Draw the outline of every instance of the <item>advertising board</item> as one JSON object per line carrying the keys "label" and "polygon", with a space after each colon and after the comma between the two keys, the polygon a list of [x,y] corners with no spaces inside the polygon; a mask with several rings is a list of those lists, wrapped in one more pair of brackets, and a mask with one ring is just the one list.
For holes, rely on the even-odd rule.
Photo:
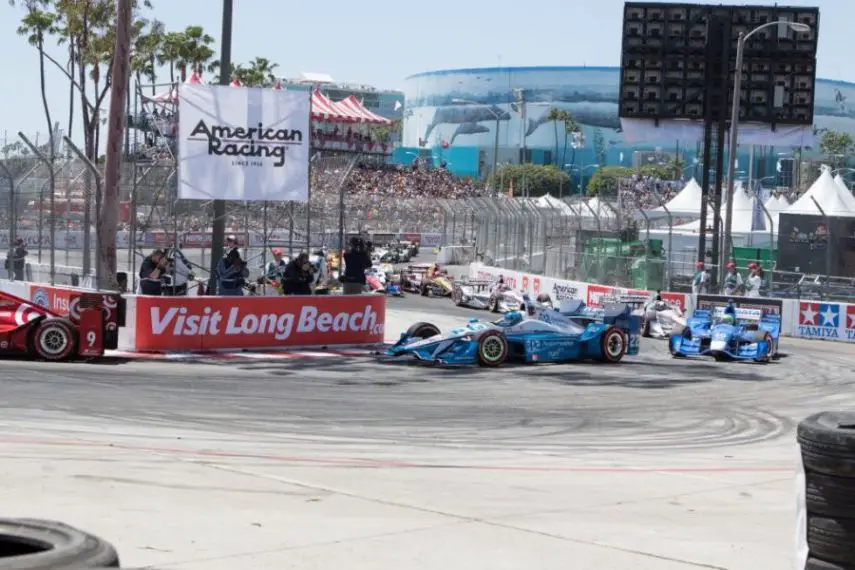
{"label": "advertising board", "polygon": [[794,336],[804,338],[851,342],[855,342],[855,305],[842,303],[811,301],[797,301],[797,312],[794,325]]}
{"label": "advertising board", "polygon": [[260,297],[163,297],[139,296],[136,300],[136,314],[135,349],[141,351],[186,351],[244,349],[264,349],[293,347],[371,344],[384,342],[385,298],[381,296],[310,296]]}

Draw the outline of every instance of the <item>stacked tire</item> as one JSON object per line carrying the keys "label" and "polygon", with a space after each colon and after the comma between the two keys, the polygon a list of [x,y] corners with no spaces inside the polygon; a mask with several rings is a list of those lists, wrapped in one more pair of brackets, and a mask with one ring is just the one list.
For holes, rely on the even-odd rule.
{"label": "stacked tire", "polygon": [[800,541],[805,541],[808,550],[804,570],[855,570],[855,413],[824,412],[807,418],[799,424],[797,434],[800,447],[804,474],[803,504],[800,516],[804,528],[800,530]]}
{"label": "stacked tire", "polygon": [[107,541],[59,522],[29,519],[0,519],[0,570],[77,570],[101,568],[120,568],[117,551]]}

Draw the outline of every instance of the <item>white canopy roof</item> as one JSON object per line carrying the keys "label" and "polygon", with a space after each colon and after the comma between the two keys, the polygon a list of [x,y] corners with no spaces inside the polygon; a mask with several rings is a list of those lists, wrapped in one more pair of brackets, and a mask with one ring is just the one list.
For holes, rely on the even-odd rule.
{"label": "white canopy roof", "polygon": [[676,196],[666,203],[665,208],[659,207],[646,212],[647,216],[651,219],[656,219],[667,217],[666,209],[675,217],[699,217],[702,198],[702,188],[693,177]]}
{"label": "white canopy roof", "polygon": [[[752,231],[752,224],[756,198],[742,189],[741,185],[737,185],[734,189],[733,216],[732,233],[748,233]],[[700,219],[695,221],[675,227],[676,230],[696,232],[700,230]],[[723,203],[722,212],[722,217],[723,223],[726,223],[726,207]],[[713,218],[710,214],[707,219],[707,225],[711,227]]]}
{"label": "white canopy roof", "polygon": [[573,207],[569,204],[555,197],[550,194],[546,194],[538,198],[536,202],[537,207],[547,209],[551,209],[561,213],[561,215],[574,216],[577,214]]}
{"label": "white canopy roof", "polygon": [[585,217],[594,218],[592,211],[602,220],[615,218],[615,212],[613,208],[605,202],[602,202],[597,196],[587,200],[587,208],[583,206],[580,209],[580,216]]}
{"label": "white canopy roof", "polygon": [[790,214],[822,215],[822,211],[828,216],[840,216],[855,217],[855,197],[834,181],[828,168],[824,168],[820,176],[809,189],[809,190],[785,211]]}

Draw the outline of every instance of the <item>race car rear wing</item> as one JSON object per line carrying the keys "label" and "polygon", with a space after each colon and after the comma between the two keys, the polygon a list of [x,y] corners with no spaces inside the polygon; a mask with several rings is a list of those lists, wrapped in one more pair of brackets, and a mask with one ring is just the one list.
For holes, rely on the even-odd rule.
{"label": "race car rear wing", "polygon": [[484,280],[466,280],[460,281],[454,280],[452,285],[456,288],[459,288],[463,286],[469,286],[478,291],[488,288],[493,285],[494,281]]}
{"label": "race car rear wing", "polygon": [[604,295],[601,299],[601,304],[625,304],[635,306],[643,306],[651,300],[651,295],[625,294],[622,295]]}

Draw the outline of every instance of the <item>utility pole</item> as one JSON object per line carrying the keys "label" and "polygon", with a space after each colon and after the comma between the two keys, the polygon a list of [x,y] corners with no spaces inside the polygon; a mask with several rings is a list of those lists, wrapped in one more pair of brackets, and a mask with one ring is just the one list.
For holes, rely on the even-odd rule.
{"label": "utility pole", "polygon": [[117,260],[116,242],[119,213],[119,189],[121,174],[122,150],[122,139],[126,121],[125,112],[125,101],[129,80],[131,25],[132,13],[131,0],[118,0],[117,9],[116,34],[112,71],[108,134],[108,145],[106,151],[105,179],[102,207],[98,214],[96,229],[99,243],[97,263],[99,279],[98,288],[108,288],[112,289],[117,287]]}
{"label": "utility pole", "polygon": [[[217,281],[216,269],[223,252],[225,239],[226,205],[224,200],[213,200],[213,217],[210,274],[208,286],[209,294],[217,294]],[[231,63],[233,0],[223,0],[220,69],[220,85],[229,85],[231,78]]]}

